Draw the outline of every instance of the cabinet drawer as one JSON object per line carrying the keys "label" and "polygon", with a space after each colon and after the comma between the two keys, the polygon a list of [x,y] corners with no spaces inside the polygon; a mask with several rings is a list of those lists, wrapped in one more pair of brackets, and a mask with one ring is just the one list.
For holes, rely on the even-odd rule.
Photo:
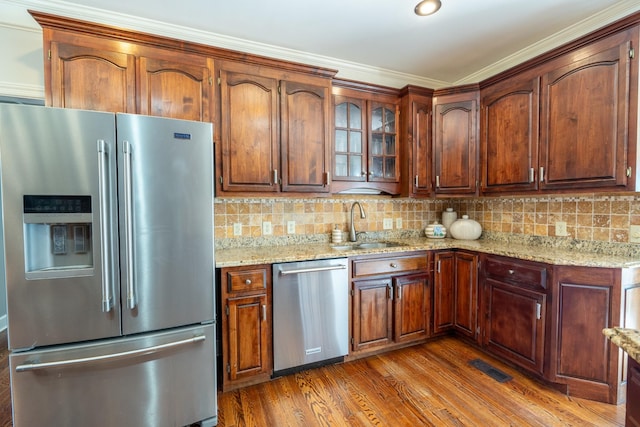
{"label": "cabinet drawer", "polygon": [[529,287],[547,289],[547,268],[543,265],[521,261],[514,262],[514,261],[496,257],[486,257],[484,264],[484,273],[486,277],[495,279],[504,282],[512,283],[516,285]]}
{"label": "cabinet drawer", "polygon": [[255,269],[247,269],[239,271],[228,271],[227,274],[228,292],[244,292],[265,289],[267,282],[267,270],[263,268],[257,268]]}
{"label": "cabinet drawer", "polygon": [[412,271],[417,270],[427,269],[428,265],[428,258],[426,254],[417,254],[412,256],[394,257],[389,257],[369,259],[354,260],[352,265],[353,277],[357,277],[380,274],[394,274],[400,272]]}

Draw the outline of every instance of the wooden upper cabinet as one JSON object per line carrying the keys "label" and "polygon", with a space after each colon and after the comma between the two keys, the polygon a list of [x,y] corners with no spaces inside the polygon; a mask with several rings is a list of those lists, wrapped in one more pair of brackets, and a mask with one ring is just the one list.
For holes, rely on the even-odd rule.
{"label": "wooden upper cabinet", "polygon": [[279,146],[278,121],[278,83],[276,79],[220,69],[221,127],[222,188],[225,191],[266,191],[277,192],[279,187],[277,182]]}
{"label": "wooden upper cabinet", "polygon": [[50,68],[45,74],[50,75],[50,79],[45,80],[46,105],[55,107],[130,113],[136,113],[135,90],[136,79],[135,70],[135,56],[130,54],[85,46],[53,41],[50,45]]}
{"label": "wooden upper cabinet", "polygon": [[280,85],[281,115],[281,139],[282,191],[315,192],[329,192],[330,156],[329,130],[330,114],[330,89],[328,84],[323,86],[291,81],[281,81]]}
{"label": "wooden upper cabinet", "polygon": [[537,176],[538,172],[539,100],[540,79],[536,77],[522,79],[516,78],[483,91],[481,117],[481,189],[483,193],[493,193],[538,190]]}
{"label": "wooden upper cabinet", "polygon": [[366,131],[367,121],[366,117],[367,111],[367,105],[366,100],[357,98],[335,95],[334,100],[334,167],[332,175],[334,181],[366,181],[367,137]]}
{"label": "wooden upper cabinet", "polygon": [[634,94],[631,90],[631,41],[619,42],[614,39],[612,43],[603,42],[583,49],[573,56],[590,54],[583,59],[575,61],[542,75],[541,95],[542,99],[540,163],[540,189],[616,187],[625,189],[627,182],[627,153],[630,128],[630,95],[637,97],[637,85]]}
{"label": "wooden upper cabinet", "polygon": [[197,121],[213,121],[210,107],[213,96],[213,60],[200,56],[181,53],[177,58],[166,59],[143,56],[139,58],[139,86],[138,90],[139,110],[141,114]]}
{"label": "wooden upper cabinet", "polygon": [[297,80],[279,71],[235,63],[223,62],[220,66],[220,93],[222,190],[230,192],[278,192],[283,191],[324,193],[329,191],[330,153],[329,135],[330,105],[330,80],[301,77]]}
{"label": "wooden upper cabinet", "polygon": [[478,99],[479,91],[475,91],[434,97],[434,130],[433,153],[433,169],[435,186],[434,190],[436,194],[457,195],[475,195],[477,190],[478,137]]}
{"label": "wooden upper cabinet", "polygon": [[332,173],[332,192],[363,189],[380,191],[391,194],[400,194],[401,153],[399,101],[398,90],[334,79],[333,89],[333,117],[334,121],[333,136],[334,140],[332,153],[334,166]]}

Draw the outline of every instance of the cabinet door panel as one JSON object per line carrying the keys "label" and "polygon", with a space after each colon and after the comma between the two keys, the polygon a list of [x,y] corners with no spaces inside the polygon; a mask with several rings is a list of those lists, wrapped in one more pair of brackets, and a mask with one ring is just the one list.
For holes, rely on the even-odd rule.
{"label": "cabinet door panel", "polygon": [[453,328],[455,320],[454,306],[455,302],[455,292],[453,284],[455,277],[455,252],[443,252],[435,254],[434,263],[435,268],[434,277],[434,325],[433,330],[434,334],[445,332]]}
{"label": "cabinet door panel", "polygon": [[283,173],[282,178],[282,191],[312,192],[329,192],[328,177],[330,167],[330,152],[328,131],[329,119],[329,88],[325,87],[294,82],[282,81],[281,86],[281,153]]}
{"label": "cabinet door panel", "polygon": [[71,108],[115,112],[135,113],[135,59],[134,55],[55,42],[51,42],[51,65],[52,69],[51,86],[51,100],[50,105],[54,107]]}
{"label": "cabinet door panel", "polygon": [[482,149],[482,190],[486,193],[521,190],[537,190],[538,142],[539,112],[538,114],[540,78],[523,81],[514,83],[508,87],[491,90],[483,99],[482,118],[483,122]]}
{"label": "cabinet door panel", "polygon": [[139,57],[139,110],[141,114],[197,121],[213,121],[210,112],[210,101],[212,97],[212,66],[207,64],[207,59],[202,57],[193,57],[183,54],[177,60],[171,60],[143,57]]}
{"label": "cabinet door panel", "polygon": [[477,278],[477,255],[463,252],[456,252],[455,257],[455,327],[458,332],[475,339],[477,336],[477,309],[478,305]]}
{"label": "cabinet door panel", "polygon": [[390,278],[377,280],[358,281],[353,283],[354,290],[353,301],[353,350],[356,351],[386,345],[392,343],[392,296],[393,290]]}
{"label": "cabinet door panel", "polygon": [[413,102],[411,108],[414,115],[413,122],[413,142],[414,146],[413,169],[414,174],[413,183],[413,195],[429,195],[431,190],[431,121],[432,117],[431,112],[431,105],[423,102]]}
{"label": "cabinet door panel", "polygon": [[418,274],[394,278],[395,298],[394,310],[395,312],[395,328],[394,338],[396,342],[408,341],[425,338],[429,335],[430,306],[429,289],[429,280],[427,274]]}
{"label": "cabinet door panel", "polygon": [[542,94],[543,106],[541,120],[541,165],[545,169],[539,186],[543,189],[559,188],[622,187],[626,186],[626,157],[629,127],[630,65],[629,53],[630,41],[546,74],[542,78]]}
{"label": "cabinet door panel", "polygon": [[528,369],[543,374],[544,364],[544,343],[546,295],[534,292],[488,279],[485,283],[488,288],[487,299],[487,319],[484,342],[488,349]]}
{"label": "cabinet door panel", "polygon": [[436,186],[435,191],[440,194],[471,194],[476,191],[477,141],[477,100],[469,100],[449,103],[436,104],[434,114],[435,118],[434,149],[434,170]]}
{"label": "cabinet door panel", "polygon": [[229,354],[229,374],[230,380],[237,380],[245,377],[252,376],[265,371],[268,367],[264,366],[265,361],[269,361],[268,352],[268,346],[266,310],[267,299],[266,295],[256,295],[258,296],[231,298],[227,299],[229,338],[228,348]]}
{"label": "cabinet door panel", "polygon": [[367,176],[366,167],[367,149],[366,116],[367,112],[365,100],[335,95],[334,99],[335,111],[334,159],[333,179],[340,181],[365,181]]}
{"label": "cabinet door panel", "polygon": [[278,110],[278,85],[275,79],[222,70],[220,74],[221,108],[221,130],[223,190],[228,191],[278,191],[278,186],[274,179],[278,166],[278,128],[277,124]]}

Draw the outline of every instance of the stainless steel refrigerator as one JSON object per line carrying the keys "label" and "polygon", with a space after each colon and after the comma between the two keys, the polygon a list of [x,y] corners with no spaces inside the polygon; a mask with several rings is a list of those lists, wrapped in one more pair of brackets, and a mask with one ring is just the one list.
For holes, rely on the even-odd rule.
{"label": "stainless steel refrigerator", "polygon": [[13,418],[15,427],[51,425],[68,426],[180,426],[199,422],[205,426],[217,425],[213,228],[213,153],[212,124],[154,117],[18,105],[0,105],[0,150],[2,226],[9,340]]}

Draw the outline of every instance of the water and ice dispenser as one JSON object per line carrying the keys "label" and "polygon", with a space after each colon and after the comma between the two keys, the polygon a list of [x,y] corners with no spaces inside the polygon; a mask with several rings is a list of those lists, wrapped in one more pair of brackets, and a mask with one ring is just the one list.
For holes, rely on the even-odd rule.
{"label": "water and ice dispenser", "polygon": [[32,279],[93,275],[92,226],[91,196],[78,196],[24,195],[23,200],[24,236],[26,279]]}

